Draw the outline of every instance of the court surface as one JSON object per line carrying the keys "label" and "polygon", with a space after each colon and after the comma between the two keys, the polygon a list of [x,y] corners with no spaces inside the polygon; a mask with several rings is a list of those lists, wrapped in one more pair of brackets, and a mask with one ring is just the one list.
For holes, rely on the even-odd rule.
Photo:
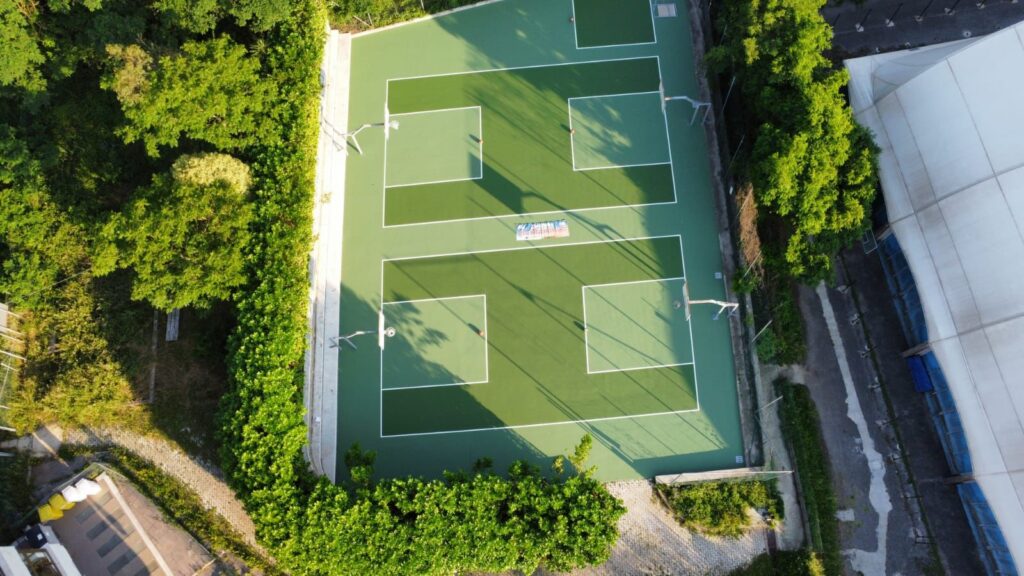
{"label": "court surface", "polygon": [[[697,93],[686,13],[658,19],[648,0],[504,0],[353,37],[348,126],[371,125],[358,135],[362,155],[350,145],[346,165],[340,321],[343,334],[366,333],[339,351],[338,447],[340,451],[355,443],[376,452],[379,475],[438,475],[490,457],[499,470],[521,458],[548,469],[552,456],[569,451],[585,432],[596,439],[591,459],[602,479],[618,479],[744,466],[729,323],[715,317],[716,307],[686,307],[684,291],[696,299],[725,298],[703,126],[690,126],[691,107],[664,97]],[[517,241],[517,224],[566,221],[569,236]]]}

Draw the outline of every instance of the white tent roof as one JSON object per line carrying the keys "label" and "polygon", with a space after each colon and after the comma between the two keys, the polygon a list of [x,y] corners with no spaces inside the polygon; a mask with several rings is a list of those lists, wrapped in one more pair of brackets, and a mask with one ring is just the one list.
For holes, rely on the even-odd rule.
{"label": "white tent roof", "polygon": [[1024,27],[1022,23],[986,37],[849,60],[851,102],[858,122],[871,129],[881,150],[879,172],[891,224],[914,276],[927,322],[930,344],[944,371],[965,428],[976,480],[992,507],[1018,567],[1024,565],[1024,343]]}

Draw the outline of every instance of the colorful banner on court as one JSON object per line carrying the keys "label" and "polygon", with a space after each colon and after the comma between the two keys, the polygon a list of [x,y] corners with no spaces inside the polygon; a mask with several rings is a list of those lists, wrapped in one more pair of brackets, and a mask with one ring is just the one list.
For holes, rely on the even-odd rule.
{"label": "colorful banner on court", "polygon": [[539,240],[549,238],[558,238],[569,237],[570,234],[568,224],[566,220],[558,220],[535,223],[526,223],[518,224],[516,228],[516,241],[524,241]]}

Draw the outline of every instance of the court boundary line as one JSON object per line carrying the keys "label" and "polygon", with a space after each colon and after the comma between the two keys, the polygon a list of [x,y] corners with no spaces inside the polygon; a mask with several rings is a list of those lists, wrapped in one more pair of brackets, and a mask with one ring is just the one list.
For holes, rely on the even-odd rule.
{"label": "court boundary line", "polygon": [[[667,111],[662,107],[668,141],[670,174],[673,195],[671,201],[653,202],[634,204],[621,204],[580,208],[535,211],[522,213],[502,214],[395,224],[387,224],[386,217],[386,186],[382,186],[381,223],[383,229],[430,225],[448,223],[506,219],[555,214],[571,214],[602,210],[638,208],[677,204],[679,200],[671,148],[672,143],[668,125]],[[517,70],[613,62],[654,59],[656,63],[660,94],[663,83],[663,77],[660,59],[660,54],[619,58],[612,58],[511,67],[389,78],[385,82],[384,112],[385,118],[389,118],[390,83],[394,81],[411,80]],[[387,156],[385,152],[383,165],[384,175],[382,183],[386,182]]]}
{"label": "court boundary line", "polygon": [[[380,429],[379,434],[380,439],[391,438],[492,431],[585,423],[690,413],[701,412],[699,380],[693,341],[691,319],[691,357],[694,358],[693,367],[694,399],[696,407],[683,410],[585,419],[494,427],[385,435],[383,431],[383,388],[381,384],[378,408]],[[676,238],[679,244],[684,280],[687,276],[681,233],[662,235],[587,241],[556,244],[517,246],[507,248],[479,250],[416,256],[382,258],[380,268],[380,297],[382,303],[384,296],[384,262],[456,256],[472,254],[500,252],[588,245]],[[380,349],[380,365],[381,383],[383,375],[383,349]]]}
{"label": "court boundary line", "polygon": [[567,420],[563,421],[516,425],[497,427],[487,427],[457,430],[450,430],[440,431],[381,435],[381,439],[392,438],[470,433],[532,428],[611,421],[618,420],[683,414],[700,412],[699,402],[697,407],[683,410],[605,417],[586,419]]}
{"label": "court boundary line", "polygon": [[[396,188],[476,180],[482,179],[484,175],[484,148],[482,110],[481,105],[468,106],[400,113],[393,113],[387,112],[386,123],[394,116],[419,115],[476,109],[478,113],[478,133],[475,138],[478,149],[479,169],[479,175],[474,177],[445,179],[441,180],[427,181],[391,185],[387,184],[387,175],[385,170],[383,187],[384,205],[386,209],[386,193],[388,188]],[[385,137],[385,163],[388,154],[390,138]]]}
{"label": "court boundary line", "polygon": [[609,62],[623,62],[635,60],[658,59],[659,55],[650,55],[634,56],[615,58],[603,58],[599,59],[575,61],[505,67],[489,68],[485,69],[418,75],[390,78],[386,79],[386,85],[392,82],[454,76],[476,74],[482,74],[507,71],[554,67],[593,64]]}
{"label": "court boundary line", "polygon": [[[594,244],[607,244],[647,240],[654,240],[668,238],[678,238],[681,245],[681,234],[666,234],[659,235],[597,240],[590,240],[552,244],[543,244],[537,245],[533,244],[490,249],[471,250],[456,252],[408,256],[388,257],[382,258],[382,262],[402,261],[409,260],[435,258],[476,254],[539,249],[547,249],[571,246],[578,246]],[[383,285],[381,293],[383,297]]]}
{"label": "court boundary line", "polygon": [[[573,129],[572,115],[572,104],[573,100],[621,97],[654,94],[660,94],[661,90],[651,91],[635,92],[615,94],[593,95],[567,98],[567,105],[569,122],[570,142],[572,162],[572,168],[574,172],[579,172],[608,169],[621,169],[633,167],[638,167],[664,165],[668,164],[672,161],[638,163],[630,164],[612,165],[577,168],[574,149],[574,143],[575,137]],[[667,113],[662,100],[660,108],[663,116]],[[668,128],[666,123],[666,146],[670,145],[667,132]],[[673,195],[675,198],[675,185],[673,179]]]}
{"label": "court boundary line", "polygon": [[584,341],[586,349],[586,367],[587,375],[664,368],[693,365],[696,373],[695,361],[692,355],[692,343],[693,339],[692,322],[687,319],[687,327],[691,342],[691,361],[674,363],[600,370],[592,370],[590,364],[589,324],[587,320],[586,309],[586,288],[597,288],[659,282],[668,282],[680,280],[686,282],[685,276],[680,277],[660,278],[634,281],[618,282],[581,286],[584,315]]}
{"label": "court boundary line", "polygon": [[[408,386],[387,388],[383,387],[383,369],[380,375],[380,385],[383,392],[396,391],[414,389],[472,385],[489,383],[489,337],[487,331],[487,300],[486,293],[455,296],[435,298],[426,298],[409,300],[386,302],[381,302],[381,314],[386,318],[383,307],[387,305],[413,304],[417,303],[446,301],[450,300],[474,298],[483,298],[484,303],[483,316],[483,327],[485,372],[483,380],[423,385]],[[381,351],[382,359],[386,345]]]}
{"label": "court boundary line", "polygon": [[656,18],[654,12],[655,1],[648,1],[649,16],[651,20],[652,32],[654,40],[649,42],[640,42],[616,44],[609,44],[593,46],[580,46],[578,41],[577,24],[577,17],[575,7],[575,0],[571,0],[574,37],[574,45],[577,50],[587,50],[607,48],[612,48],[651,45],[657,44]]}

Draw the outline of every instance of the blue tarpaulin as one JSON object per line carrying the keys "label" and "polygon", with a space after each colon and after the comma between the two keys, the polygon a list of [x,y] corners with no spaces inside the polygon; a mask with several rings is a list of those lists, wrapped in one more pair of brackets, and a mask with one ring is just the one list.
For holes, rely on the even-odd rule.
{"label": "blue tarpaulin", "polygon": [[906,359],[914,384],[915,391],[920,392],[929,392],[933,390],[933,385],[931,379],[925,366],[923,360],[920,356],[915,355]]}

